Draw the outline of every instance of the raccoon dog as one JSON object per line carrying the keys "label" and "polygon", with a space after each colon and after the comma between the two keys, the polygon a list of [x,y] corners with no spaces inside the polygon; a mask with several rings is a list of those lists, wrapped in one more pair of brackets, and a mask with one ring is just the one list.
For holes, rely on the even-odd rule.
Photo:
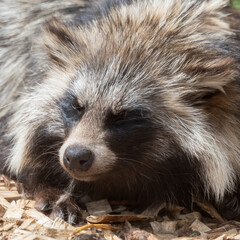
{"label": "raccoon dog", "polygon": [[1,0],[0,7],[0,148],[1,168],[3,173],[23,184],[25,193],[36,200],[36,208],[50,213],[52,217],[60,216],[73,223],[78,221],[78,208],[83,196],[87,195],[92,199],[127,200],[142,205],[160,201],[190,205],[193,197],[206,198],[214,203],[227,217],[238,218],[240,211],[239,179],[240,175],[240,67],[239,36],[235,25],[239,27],[237,14],[230,14],[225,0],[106,0],[73,0],[53,1]]}

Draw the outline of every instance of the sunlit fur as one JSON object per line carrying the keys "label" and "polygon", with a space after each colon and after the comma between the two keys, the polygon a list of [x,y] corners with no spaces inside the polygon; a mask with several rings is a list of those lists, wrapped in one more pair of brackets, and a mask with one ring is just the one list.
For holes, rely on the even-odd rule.
{"label": "sunlit fur", "polygon": [[[150,200],[152,195],[160,195],[165,186],[160,186],[170,175],[174,181],[184,178],[182,184],[188,183],[190,187],[186,194],[192,195],[202,194],[218,201],[224,198],[225,194],[233,192],[239,181],[240,162],[239,81],[239,43],[234,31],[228,22],[228,15],[223,12],[227,2],[222,0],[199,1],[195,0],[161,0],[107,1],[106,5],[101,1],[52,1],[48,2],[41,0],[30,2],[5,0],[0,3],[0,99],[1,107],[0,118],[5,119],[3,142],[9,142],[10,155],[4,157],[10,173],[20,177],[32,171],[44,173],[47,185],[48,177],[54,175],[54,179],[61,178],[67,183],[74,177],[81,181],[89,182],[95,190],[104,193],[112,187],[120,186],[115,190],[120,196],[122,190],[131,192],[139,184]],[[142,111],[141,121],[146,121],[146,135],[131,129],[128,137],[135,136],[135,140],[127,142],[128,147],[124,148],[125,140],[112,146],[112,131],[106,122],[110,111],[114,117],[127,109],[129,111],[137,109]],[[67,146],[78,143],[87,147],[94,152],[96,159],[90,171],[74,175],[62,166],[64,152]],[[70,128],[66,129],[60,106],[62,101],[66,101],[66,93],[74,96],[85,111],[81,119]],[[164,200],[177,200],[178,196],[169,184]],[[190,169],[189,178],[180,174],[185,165]],[[147,185],[155,181],[160,187],[156,191]],[[130,147],[139,158],[123,152]],[[96,190],[95,182],[101,183]],[[84,14],[93,16],[85,19]],[[181,163],[180,171],[176,170]],[[66,11],[70,8],[76,10]]]}

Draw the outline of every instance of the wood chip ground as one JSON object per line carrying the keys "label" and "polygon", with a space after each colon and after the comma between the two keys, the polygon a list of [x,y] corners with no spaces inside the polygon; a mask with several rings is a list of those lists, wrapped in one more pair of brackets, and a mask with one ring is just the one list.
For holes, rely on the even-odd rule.
{"label": "wood chip ground", "polygon": [[21,197],[18,193],[14,182],[6,181],[6,178],[2,177],[0,179],[0,240],[52,240],[56,239],[83,240],[96,240],[100,239],[111,240],[188,240],[199,239],[206,240],[210,239],[217,240],[240,240],[240,222],[224,220],[214,208],[210,204],[197,201],[194,203],[198,211],[191,212],[184,208],[179,206],[173,206],[170,208],[165,205],[156,203],[143,211],[139,212],[130,211],[125,205],[111,204],[105,199],[95,202],[90,202],[86,204],[86,210],[81,223],[79,226],[71,226],[66,222],[59,218],[52,220],[40,212],[34,209],[34,201],[21,199]]}

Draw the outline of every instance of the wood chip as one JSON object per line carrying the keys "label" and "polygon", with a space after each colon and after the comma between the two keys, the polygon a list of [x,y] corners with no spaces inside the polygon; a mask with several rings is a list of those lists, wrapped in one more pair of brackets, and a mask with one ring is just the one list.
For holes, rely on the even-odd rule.
{"label": "wood chip", "polygon": [[7,231],[8,231],[14,227],[15,223],[11,223],[4,225],[1,229],[0,227],[0,232]]}
{"label": "wood chip", "polygon": [[158,234],[161,233],[162,229],[162,226],[160,222],[154,221],[155,222],[150,222],[150,224],[152,228],[154,234]]}
{"label": "wood chip", "polygon": [[3,175],[1,175],[0,178],[0,182],[1,186],[2,186],[8,189],[9,190],[11,190],[11,187],[15,187],[16,189],[16,183],[5,176]]}
{"label": "wood chip", "polygon": [[3,217],[6,211],[6,207],[5,209],[4,207],[0,205],[0,217]]}
{"label": "wood chip", "polygon": [[234,236],[231,238],[234,240],[240,240],[240,234],[238,234]]}
{"label": "wood chip", "polygon": [[64,219],[56,218],[53,222],[52,227],[50,228],[54,228],[59,230],[63,229],[61,230],[72,230],[72,231],[76,229],[76,228],[71,225],[63,220]]}
{"label": "wood chip", "polygon": [[235,226],[234,226],[230,224],[226,224],[222,226],[211,230],[209,233],[210,234],[219,234],[224,233],[233,229]]}
{"label": "wood chip", "polygon": [[17,229],[13,232],[19,237],[14,237],[14,240],[53,240],[55,239],[50,237],[39,235],[33,234],[32,232],[28,231],[26,231]]}
{"label": "wood chip", "polygon": [[103,233],[105,239],[108,240],[123,240],[117,236],[112,232],[108,230],[104,230]]}
{"label": "wood chip", "polygon": [[37,223],[48,228],[53,228],[54,223],[55,222],[46,216],[44,216],[44,217],[38,220]]}
{"label": "wood chip", "polygon": [[11,204],[13,206],[24,209],[34,208],[35,201],[29,200],[19,199],[16,201],[12,201]]}
{"label": "wood chip", "polygon": [[208,213],[211,217],[216,219],[217,220],[221,223],[224,223],[225,221],[213,206],[213,205],[208,202],[204,201],[201,201],[194,199],[194,202],[203,210]]}
{"label": "wood chip", "polygon": [[233,229],[232,229],[226,232],[225,234],[226,234],[228,238],[231,238],[237,235],[238,233],[238,232],[235,228]]}
{"label": "wood chip", "polygon": [[146,221],[150,221],[154,219],[151,217],[139,215],[105,215],[103,216],[89,216],[85,219],[89,222],[92,223],[118,223],[127,221],[129,222]]}
{"label": "wood chip", "polygon": [[[156,237],[154,238],[157,238],[159,240],[169,240],[167,239],[171,240],[176,237],[175,235],[171,234],[158,234],[154,236]],[[148,238],[148,240],[151,240],[151,238]]]}
{"label": "wood chip", "polygon": [[223,239],[232,239],[230,240],[234,239],[234,238],[238,233],[239,232],[235,229],[230,229],[232,230],[226,231],[223,233],[219,232],[215,232],[215,234],[209,234],[209,237],[212,239],[218,239],[216,240]]}
{"label": "wood chip", "polygon": [[20,219],[22,218],[24,212],[25,211],[19,208],[11,207],[12,208],[8,208],[3,217],[3,218],[7,218]]}
{"label": "wood chip", "polygon": [[197,231],[201,233],[204,233],[210,231],[211,229],[203,223],[197,219],[191,224],[190,228],[195,231]]}
{"label": "wood chip", "polygon": [[158,216],[159,212],[166,207],[166,204],[165,203],[161,203],[157,202],[158,203],[154,203],[142,212],[141,215],[148,216],[156,216],[154,217]]}
{"label": "wood chip", "polygon": [[225,234],[224,234],[220,236],[215,238],[211,238],[214,240],[227,240],[227,238]]}
{"label": "wood chip", "polygon": [[11,204],[0,194],[0,206],[1,206],[6,209],[11,208]]}
{"label": "wood chip", "polygon": [[156,234],[161,233],[171,233],[171,234],[175,233],[177,224],[177,221],[165,221],[161,222],[153,221],[155,222],[151,222],[150,224],[152,228],[154,233]]}
{"label": "wood chip", "polygon": [[207,238],[205,237],[199,236],[201,237],[184,237],[174,238],[170,240],[207,240]]}
{"label": "wood chip", "polygon": [[150,234],[147,239],[148,240],[171,240],[174,236],[175,238],[175,236],[168,234],[156,235]]}
{"label": "wood chip", "polygon": [[35,209],[31,209],[27,210],[24,212],[27,216],[32,218],[38,221],[39,220],[43,220],[41,219],[48,218],[50,222],[51,221],[53,221],[49,218],[45,216],[47,215],[44,215],[44,214],[40,212]]}
{"label": "wood chip", "polygon": [[178,217],[178,219],[182,220],[186,220],[190,222],[192,222],[196,220],[196,219],[201,220],[202,217],[200,213],[198,212],[190,212],[192,213],[184,214],[180,214]]}
{"label": "wood chip", "polygon": [[89,214],[94,215],[105,215],[112,212],[112,209],[109,203],[106,199],[103,199],[103,200],[91,202],[89,202],[85,204],[87,208]]}
{"label": "wood chip", "polygon": [[10,192],[9,190],[3,191],[1,189],[1,193],[2,197],[4,197],[7,201],[11,202],[11,201],[20,199],[21,197],[20,195],[16,190],[14,191],[11,190]]}
{"label": "wood chip", "polygon": [[120,214],[127,210],[127,207],[125,206],[120,205],[116,207],[114,207],[114,210],[113,208],[112,213],[116,214]]}
{"label": "wood chip", "polygon": [[85,225],[81,227],[76,229],[72,234],[72,236],[73,236],[86,229],[96,228],[97,229],[102,229],[113,230],[111,231],[116,230],[121,230],[121,227],[117,227],[105,224],[89,224]]}
{"label": "wood chip", "polygon": [[162,223],[161,221],[162,229],[162,233],[174,233],[176,231],[177,221],[163,221]]}
{"label": "wood chip", "polygon": [[61,230],[72,231],[76,229],[76,228],[66,222],[62,219],[58,218],[57,217],[54,221],[49,218],[46,215],[45,217],[37,221],[36,223],[40,225],[46,227],[44,228],[55,229],[59,231]]}
{"label": "wood chip", "polygon": [[[148,232],[140,229],[134,228],[132,228],[124,234],[125,239],[130,240],[148,240],[151,235],[152,234]],[[157,239],[154,235],[154,239],[151,240],[157,240]]]}
{"label": "wood chip", "polygon": [[23,230],[27,230],[31,231],[33,229],[29,227],[32,225],[33,225],[34,222],[35,224],[35,220],[33,219],[27,219],[20,225],[19,229]]}
{"label": "wood chip", "polygon": [[29,236],[22,239],[25,240],[57,240],[54,238],[52,238],[40,235],[32,235],[32,234]]}
{"label": "wood chip", "polygon": [[23,230],[19,229],[15,229],[14,232],[14,233],[21,234],[25,235],[31,233],[30,231]]}

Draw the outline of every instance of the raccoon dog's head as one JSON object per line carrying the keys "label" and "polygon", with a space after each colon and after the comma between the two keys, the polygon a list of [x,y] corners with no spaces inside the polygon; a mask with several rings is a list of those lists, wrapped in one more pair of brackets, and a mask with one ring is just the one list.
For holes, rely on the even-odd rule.
{"label": "raccoon dog's head", "polygon": [[[124,81],[119,81],[106,72],[102,75],[91,70],[91,74],[87,74],[90,70],[86,69],[85,73],[81,72],[70,84],[65,96],[59,100],[59,105],[64,123],[64,127],[66,136],[63,144],[60,149],[60,160],[61,164],[70,175],[80,180],[90,181],[105,177],[109,174],[114,174],[115,171],[120,172],[126,168],[134,167],[139,162],[144,164],[145,159],[144,155],[148,152],[154,142],[155,136],[158,126],[152,122],[151,113],[148,108],[148,103],[153,103],[145,99],[144,92],[140,92],[130,84],[124,84]],[[111,81],[107,80],[111,77]]]}
{"label": "raccoon dog's head", "polygon": [[[16,136],[16,142],[11,163],[13,169],[30,162],[38,162],[44,152],[53,152],[52,157],[58,156],[62,167],[74,178],[85,181],[92,181],[116,174],[133,174],[148,177],[153,173],[166,171],[158,166],[173,157],[178,158],[180,149],[189,156],[197,157],[205,168],[206,183],[219,197],[232,183],[232,169],[228,162],[220,153],[210,121],[209,112],[214,113],[210,104],[221,104],[225,109],[224,101],[220,101],[228,90],[225,86],[234,80],[235,74],[235,60],[232,56],[235,50],[228,46],[234,46],[230,41],[232,34],[219,9],[224,6],[224,1],[204,1],[152,0],[150,1],[136,1],[131,4],[113,9],[105,16],[80,27],[73,24],[63,23],[53,20],[45,29],[44,41],[50,61],[49,66],[50,70],[45,80],[31,93],[23,101],[26,107],[17,118],[23,120]],[[21,145],[19,138],[24,140],[25,146]],[[24,159],[19,164],[18,156]],[[208,105],[216,97],[215,101]]]}

